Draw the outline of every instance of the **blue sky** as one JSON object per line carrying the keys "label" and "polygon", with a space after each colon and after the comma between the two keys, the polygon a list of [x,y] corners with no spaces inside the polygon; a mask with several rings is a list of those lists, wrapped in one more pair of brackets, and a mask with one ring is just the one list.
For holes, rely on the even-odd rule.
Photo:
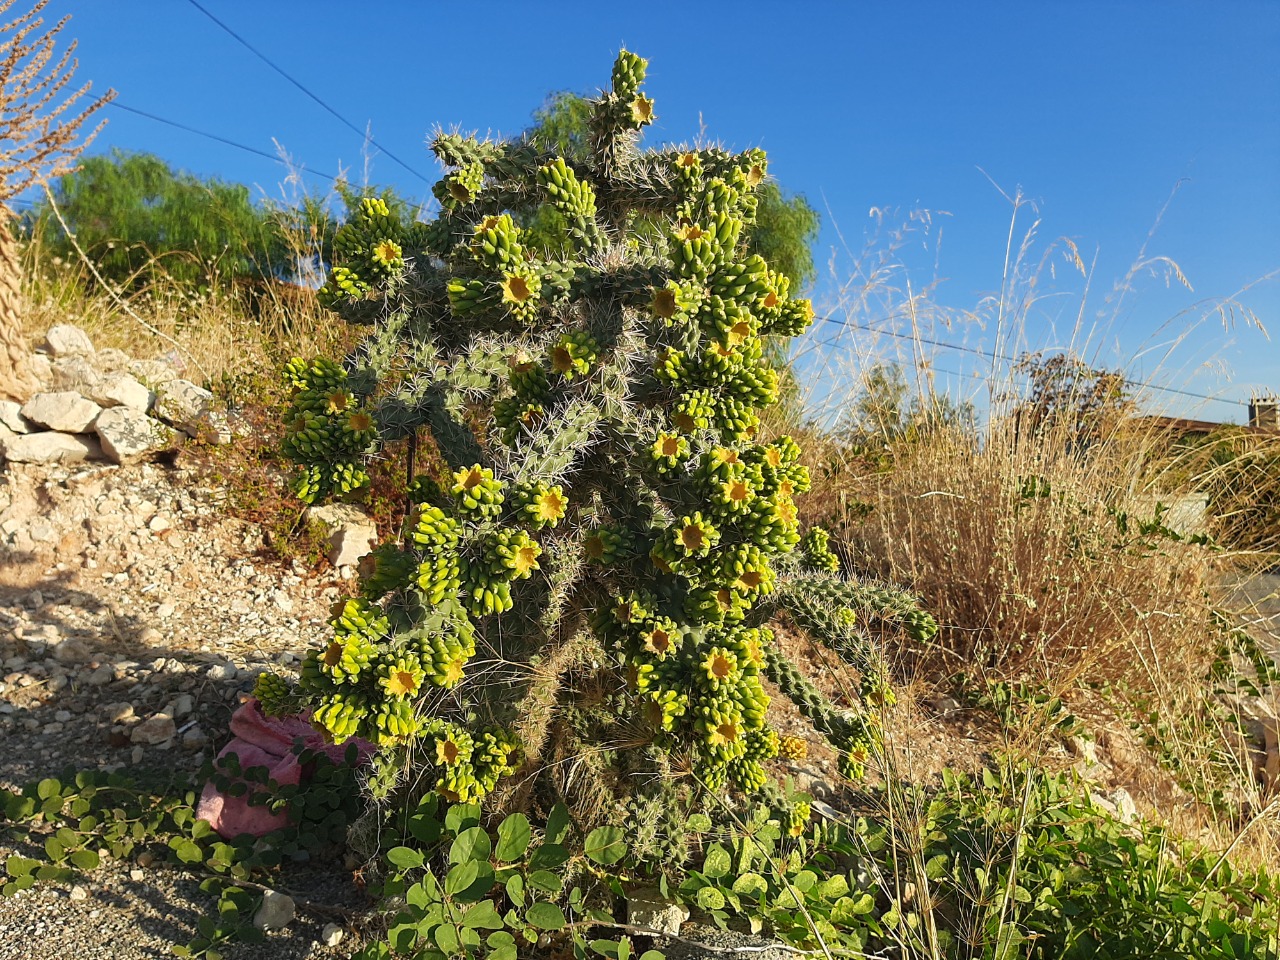
{"label": "blue sky", "polygon": [[[1063,347],[1082,316],[1095,360],[1163,384],[1239,402],[1254,388],[1280,389],[1280,341],[1202,315],[1219,299],[1237,295],[1280,338],[1280,275],[1280,220],[1280,2],[1217,2],[735,3],[467,3],[199,0],[204,6],[334,109],[430,180],[439,173],[424,141],[437,124],[508,134],[520,131],[548,91],[588,91],[607,83],[612,56],[622,44],[651,59],[647,91],[659,112],[649,142],[691,140],[700,130],[732,147],[763,146],[783,187],[804,193],[823,214],[815,303],[831,309],[858,251],[918,211],[931,211],[927,232],[917,216],[886,283],[898,289],[937,286],[932,299],[958,316],[1000,292],[1013,195],[1019,190],[1031,203],[1020,210],[1014,242],[1039,218],[1031,262],[1047,255],[1019,342],[1003,342],[992,322],[928,327],[927,337],[977,350]],[[261,61],[186,0],[52,0],[47,13],[74,15],[65,35],[79,38],[80,78],[119,90],[120,103],[269,152],[274,138],[310,170],[334,175],[340,163],[360,179],[362,139]],[[248,182],[277,197],[283,170],[263,158],[109,107],[110,122],[92,149],[147,150],[199,175]],[[1146,254],[1175,260],[1195,291],[1143,269],[1119,307],[1106,299],[1147,243]],[[989,363],[975,354],[932,348],[938,379],[970,394],[979,382],[967,376]],[[1242,405],[1154,394],[1178,412],[1242,421]],[[384,155],[373,158],[372,179],[426,197],[428,185]],[[1069,270],[1060,238],[1070,238],[1091,270],[1087,298]],[[893,308],[874,306],[853,321],[901,330]],[[854,359],[869,341],[846,329],[839,344]],[[882,352],[904,341],[890,337],[876,341]],[[815,339],[830,340],[840,331],[828,325]],[[1159,345],[1181,339],[1168,360]],[[1173,193],[1153,239],[1147,236]]]}

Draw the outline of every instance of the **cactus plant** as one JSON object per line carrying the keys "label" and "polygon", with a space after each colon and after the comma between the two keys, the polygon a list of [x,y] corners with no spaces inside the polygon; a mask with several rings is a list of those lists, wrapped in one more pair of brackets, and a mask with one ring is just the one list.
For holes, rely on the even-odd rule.
{"label": "cactus plant", "polygon": [[[322,292],[323,302],[372,333],[344,367],[322,360],[290,363],[287,374],[295,389],[285,450],[299,462],[298,494],[308,501],[357,491],[366,478],[360,463],[380,446],[428,431],[449,470],[417,481],[402,546],[386,543],[361,564],[361,595],[335,607],[331,636],[306,662],[295,690],[267,680],[260,687],[272,704],[307,704],[332,738],[366,737],[384,748],[377,777],[400,777],[407,768],[450,798],[473,801],[499,790],[495,806],[516,806],[538,792],[575,803],[586,820],[623,798],[679,785],[688,804],[727,785],[758,796],[768,781],[766,762],[801,749],[769,730],[765,678],[771,678],[857,766],[875,735],[872,720],[835,709],[779,651],[766,621],[793,606],[795,621],[878,677],[869,646],[852,643],[853,609],[869,599],[835,576],[839,563],[819,531],[802,540],[794,498],[810,485],[794,440],[759,440],[760,412],[778,399],[779,377],[765,362],[764,337],[792,337],[808,327],[814,312],[761,257],[742,255],[767,161],[759,149],[736,154],[718,148],[639,150],[636,133],[653,120],[653,102],[641,92],[647,61],[625,50],[615,63],[612,88],[593,102],[591,160],[569,163],[534,140],[492,142],[445,133],[431,147],[448,172],[435,191],[443,211],[431,222],[401,223],[377,200],[368,200],[334,245],[341,256]],[[565,232],[550,251],[532,247],[520,225],[551,207]],[[555,755],[574,746],[596,776],[575,779]]]}

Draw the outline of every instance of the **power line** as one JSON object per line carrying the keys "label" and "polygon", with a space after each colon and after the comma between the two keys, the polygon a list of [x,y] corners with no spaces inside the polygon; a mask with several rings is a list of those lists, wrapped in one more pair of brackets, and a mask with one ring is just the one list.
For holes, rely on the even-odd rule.
{"label": "power line", "polygon": [[[275,163],[287,165],[287,161],[278,156],[206,131],[135,108],[126,105],[117,101],[112,101],[109,106],[206,138],[265,158]],[[332,182],[337,182],[337,178],[318,171],[304,170],[304,172],[326,179]]]}
{"label": "power line", "polygon": [[261,52],[195,0],[187,1],[293,85],[358,135],[380,150],[403,168],[427,184],[432,184],[431,180],[401,160],[388,149],[377,143],[366,131],[362,131]]}
{"label": "power line", "polygon": [[[904,334],[886,329],[877,329],[853,323],[830,316],[815,318],[821,322],[828,322],[844,328],[879,334],[926,344],[944,349],[977,355],[992,360],[1001,360],[1015,364],[1019,362],[1019,358],[977,348],[948,343],[912,334]],[[1225,399],[1175,388],[1148,383],[1130,378],[1124,378],[1124,383],[1143,388],[1216,402],[1246,405],[1245,401]]]}

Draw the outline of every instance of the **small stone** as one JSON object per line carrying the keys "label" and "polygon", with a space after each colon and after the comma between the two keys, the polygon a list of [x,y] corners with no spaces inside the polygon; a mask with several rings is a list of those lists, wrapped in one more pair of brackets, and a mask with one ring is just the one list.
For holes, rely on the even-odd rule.
{"label": "small stone", "polygon": [[158,619],[165,620],[172,616],[176,610],[176,605],[169,601],[165,601],[157,607],[156,615]]}
{"label": "small stone", "polygon": [[262,902],[253,919],[254,926],[263,931],[284,929],[295,917],[295,903],[291,897],[273,890],[267,890],[264,894]]}
{"label": "small stone", "polygon": [[159,533],[172,528],[172,523],[167,517],[157,514],[148,522],[148,529],[154,533]]}
{"label": "small stone", "polygon": [[72,718],[72,713],[67,710],[57,710],[54,716],[55,721],[62,723],[69,722]]}
{"label": "small stone", "polygon": [[101,374],[94,363],[84,356],[74,355],[61,357],[52,362],[50,385],[57,391],[73,391],[91,399],[90,394],[101,379]]}
{"label": "small stone", "polygon": [[206,677],[211,680],[216,681],[224,681],[232,679],[237,675],[237,669],[233,664],[227,663],[218,663],[210,666],[206,672]]}
{"label": "small stone", "polygon": [[644,887],[627,894],[627,919],[629,924],[659,931],[669,935],[677,935],[682,924],[688,920],[690,914],[688,908],[679,903],[663,897],[656,887]]}
{"label": "small stone", "polygon": [[1133,823],[1137,818],[1137,809],[1133,798],[1125,788],[1119,787],[1111,795],[1111,800],[1114,805],[1118,819],[1125,823]]}
{"label": "small stone", "polygon": [[142,746],[138,745],[139,746],[134,746],[131,752],[131,761],[132,765],[136,766],[142,763],[145,757],[145,753]]}
{"label": "small stone", "polygon": [[149,851],[143,851],[137,858],[138,865],[143,868],[149,868],[155,863],[155,855]]}
{"label": "small stone", "polygon": [[330,947],[336,947],[342,940],[344,936],[344,929],[338,924],[332,922],[325,925],[320,936],[319,941],[323,946]]}
{"label": "small stone", "polygon": [[48,330],[43,347],[44,351],[54,358],[71,355],[93,355],[95,351],[91,340],[85,330],[70,324],[56,324]]}
{"label": "small stone", "polygon": [[348,504],[332,504],[319,507],[312,507],[307,510],[307,519],[322,522],[329,529],[329,549],[327,555],[330,562],[335,568],[354,567],[362,557],[368,553],[377,542],[378,536],[376,525],[364,512]]}
{"label": "small stone", "polygon": [[84,433],[88,431],[102,410],[100,406],[73,391],[35,394],[21,409],[21,414],[29,420],[52,430],[65,433]]}
{"label": "small stone", "polygon": [[213,396],[211,392],[183,379],[174,379],[158,386],[155,410],[158,416],[192,437],[199,437],[207,433],[210,426],[216,418],[213,408]]}
{"label": "small stone", "polygon": [[84,682],[88,685],[98,687],[107,685],[116,679],[116,669],[114,665],[109,663],[102,663],[92,669],[84,678]]}
{"label": "small stone", "polygon": [[39,428],[21,415],[21,405],[13,401],[0,400],[0,425],[17,434],[26,434]]}
{"label": "small stone", "polygon": [[172,717],[164,713],[157,713],[133,729],[131,736],[132,742],[136,744],[156,745],[172,739],[176,733],[176,726]]}
{"label": "small stone", "polygon": [[140,411],[124,406],[117,406],[103,410],[94,423],[94,430],[108,459],[115,463],[120,464],[170,446],[172,442],[172,431]]}
{"label": "small stone", "polygon": [[175,700],[173,706],[173,716],[177,718],[186,716],[192,713],[194,709],[194,699],[192,695],[188,693],[181,693]]}
{"label": "small stone", "polygon": [[102,446],[96,437],[72,435],[67,433],[49,431],[24,434],[15,434],[5,431],[0,437],[0,450],[9,461],[23,463],[70,463],[102,458]]}
{"label": "small stone", "polygon": [[182,745],[184,749],[193,750],[198,750],[205,746],[208,742],[208,737],[198,724],[186,730],[183,735],[182,740]]}
{"label": "small stone", "polygon": [[103,377],[90,386],[84,395],[105,408],[123,407],[144,413],[148,410],[156,395],[144,385],[132,377],[124,374],[114,374]]}
{"label": "small stone", "polygon": [[145,874],[143,870],[134,868],[129,871],[129,876],[132,881],[137,882],[142,882],[145,878]]}
{"label": "small stone", "polygon": [[153,627],[145,627],[138,635],[137,639],[139,643],[149,645],[157,644],[163,640],[163,635],[160,631]]}
{"label": "small stone", "polygon": [[58,642],[53,648],[52,655],[58,661],[64,663],[79,663],[88,659],[91,653],[89,647],[82,641],[76,638],[67,638]]}
{"label": "small stone", "polygon": [[74,885],[71,889],[68,895],[69,899],[76,902],[85,901],[88,897],[88,892],[82,885]]}
{"label": "small stone", "polygon": [[62,733],[64,729],[64,724],[59,722],[52,722],[43,726],[41,730],[42,735],[48,736]]}
{"label": "small stone", "polygon": [[134,716],[134,708],[132,704],[127,702],[122,701],[108,704],[102,708],[102,714],[107,721],[114,723],[118,723],[131,718]]}
{"label": "small stone", "polygon": [[954,698],[949,696],[941,696],[932,701],[932,706],[935,713],[940,717],[948,717],[959,712],[963,709],[962,704]]}

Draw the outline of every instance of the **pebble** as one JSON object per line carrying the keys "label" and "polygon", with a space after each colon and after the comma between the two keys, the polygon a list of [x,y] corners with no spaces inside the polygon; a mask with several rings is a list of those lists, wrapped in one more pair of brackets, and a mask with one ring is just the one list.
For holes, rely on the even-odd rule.
{"label": "pebble", "polygon": [[264,894],[262,902],[253,919],[254,926],[261,930],[276,930],[283,929],[295,918],[295,903],[291,897],[273,890],[267,890]]}
{"label": "pebble", "polygon": [[108,703],[103,709],[103,715],[108,722],[117,723],[134,717],[134,708],[133,704],[126,702]]}
{"label": "pebble", "polygon": [[88,892],[82,885],[76,885],[71,888],[68,896],[71,901],[75,901],[77,902],[86,900],[88,897]]}
{"label": "pebble", "polygon": [[237,669],[233,664],[227,663],[218,663],[209,667],[206,672],[206,676],[209,680],[218,681],[225,681],[235,678],[237,674]]}
{"label": "pebble", "polygon": [[325,925],[320,935],[319,942],[326,947],[335,947],[343,940],[345,930],[338,924],[332,922]]}
{"label": "pebble", "polygon": [[157,713],[133,729],[131,736],[132,742],[136,744],[156,745],[172,739],[176,733],[176,726],[172,717],[164,713]]}

